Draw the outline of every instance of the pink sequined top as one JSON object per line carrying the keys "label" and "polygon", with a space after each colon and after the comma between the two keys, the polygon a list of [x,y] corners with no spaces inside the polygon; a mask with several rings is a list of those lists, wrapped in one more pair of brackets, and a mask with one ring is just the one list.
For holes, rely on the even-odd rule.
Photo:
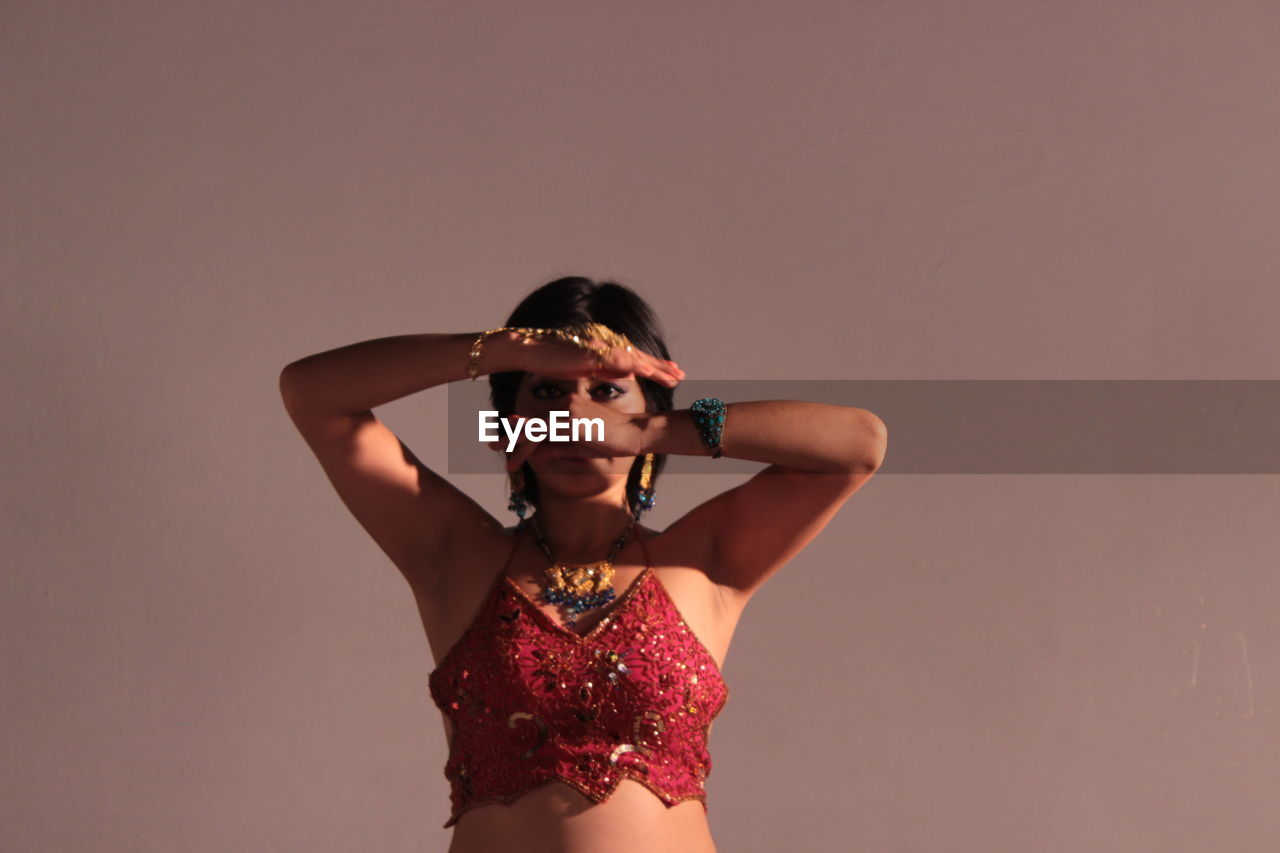
{"label": "pink sequined top", "polygon": [[[555,779],[563,781],[596,802],[607,800],[625,777],[648,787],[668,808],[694,798],[707,809],[704,780],[713,767],[706,743],[712,722],[727,701],[729,689],[714,659],[685,623],[653,567],[642,535],[637,531],[647,565],[638,577],[605,607],[605,616],[582,635],[554,621],[502,568],[473,622],[428,678],[431,697],[453,725],[453,734],[444,773],[451,784],[452,814],[443,827],[454,826],[464,811],[486,803],[509,804],[530,790]],[[508,566],[519,542],[514,535]]]}

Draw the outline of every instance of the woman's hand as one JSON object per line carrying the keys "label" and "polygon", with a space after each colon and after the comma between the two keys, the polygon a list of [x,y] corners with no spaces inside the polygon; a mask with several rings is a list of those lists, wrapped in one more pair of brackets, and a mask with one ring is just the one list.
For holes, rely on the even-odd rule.
{"label": "woman's hand", "polygon": [[[663,360],[634,347],[629,351],[622,347],[615,347],[599,361],[596,351],[584,350],[573,344],[556,338],[534,339],[525,337],[515,347],[517,369],[556,379],[572,379],[591,376],[602,378],[625,378],[630,375],[647,378],[674,388],[686,375],[674,361]],[[598,338],[591,338],[589,342],[593,349],[602,352],[608,345]]]}

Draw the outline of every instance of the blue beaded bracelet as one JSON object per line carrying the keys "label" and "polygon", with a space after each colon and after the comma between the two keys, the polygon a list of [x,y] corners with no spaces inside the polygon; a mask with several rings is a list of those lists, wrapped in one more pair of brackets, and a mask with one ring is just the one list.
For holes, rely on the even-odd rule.
{"label": "blue beaded bracelet", "polygon": [[712,458],[720,458],[722,454],[720,445],[727,406],[722,401],[716,398],[701,398],[691,403],[690,410],[703,444],[712,450]]}

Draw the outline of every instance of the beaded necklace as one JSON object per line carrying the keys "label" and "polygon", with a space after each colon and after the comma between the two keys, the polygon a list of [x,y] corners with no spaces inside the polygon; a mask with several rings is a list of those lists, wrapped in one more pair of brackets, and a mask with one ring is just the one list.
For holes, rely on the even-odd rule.
{"label": "beaded necklace", "polygon": [[614,543],[606,559],[586,564],[571,564],[557,561],[538,524],[536,515],[529,520],[539,544],[552,564],[543,571],[548,585],[542,590],[543,602],[567,605],[572,614],[566,624],[571,627],[576,624],[576,614],[603,605],[615,599],[613,560],[632,532],[636,520],[634,515],[630,516],[626,527]]}

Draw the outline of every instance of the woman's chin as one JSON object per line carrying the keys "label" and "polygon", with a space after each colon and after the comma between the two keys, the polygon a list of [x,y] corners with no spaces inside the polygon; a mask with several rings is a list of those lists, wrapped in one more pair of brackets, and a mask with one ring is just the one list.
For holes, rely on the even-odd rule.
{"label": "woman's chin", "polygon": [[616,474],[605,467],[605,460],[595,459],[551,459],[543,461],[535,470],[540,488],[544,486],[549,489],[565,496],[586,495],[594,494],[611,485],[618,479],[627,475],[623,473]]}

